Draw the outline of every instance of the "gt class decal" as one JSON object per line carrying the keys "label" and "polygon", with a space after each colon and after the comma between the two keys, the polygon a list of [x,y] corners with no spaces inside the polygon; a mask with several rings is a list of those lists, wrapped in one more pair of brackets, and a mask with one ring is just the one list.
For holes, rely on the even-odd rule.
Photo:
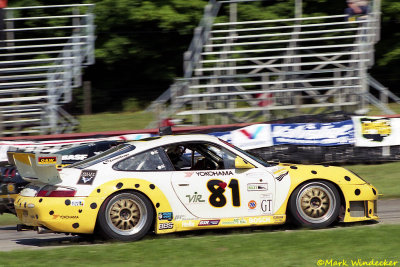
{"label": "gt class decal", "polygon": [[77,184],[92,185],[93,182],[95,178],[97,171],[95,170],[82,170],[80,177],[77,183]]}

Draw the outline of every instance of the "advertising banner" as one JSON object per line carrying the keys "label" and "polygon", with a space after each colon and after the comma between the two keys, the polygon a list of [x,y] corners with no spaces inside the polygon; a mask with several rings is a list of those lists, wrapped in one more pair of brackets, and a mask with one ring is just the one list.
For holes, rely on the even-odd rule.
{"label": "advertising banner", "polygon": [[256,124],[252,125],[236,130],[232,131],[231,134],[232,144],[246,150],[247,149],[251,149],[264,147],[268,147],[273,145],[272,141],[271,132],[271,124]]}
{"label": "advertising banner", "polygon": [[308,145],[329,146],[350,144],[354,144],[354,127],[351,119],[346,121],[326,123],[306,123],[284,124],[272,124],[271,127],[273,143],[275,145],[285,144],[302,145]]}
{"label": "advertising banner", "polygon": [[371,117],[354,116],[356,117],[352,117],[355,129],[355,146],[366,147],[393,146],[396,145],[400,145],[400,118]]}

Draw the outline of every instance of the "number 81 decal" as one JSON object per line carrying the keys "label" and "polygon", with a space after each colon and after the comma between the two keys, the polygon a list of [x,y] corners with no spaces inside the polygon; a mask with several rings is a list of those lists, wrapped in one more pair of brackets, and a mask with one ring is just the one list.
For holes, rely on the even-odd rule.
{"label": "number 81 decal", "polygon": [[[227,185],[224,181],[214,179],[209,181],[208,180],[207,187],[208,189],[211,193],[209,200],[210,205],[220,208],[225,206],[227,201],[225,195],[224,196],[225,189]],[[232,205],[235,207],[240,207],[240,203],[239,184],[237,179],[231,179],[229,185],[227,186],[231,189],[232,199]]]}

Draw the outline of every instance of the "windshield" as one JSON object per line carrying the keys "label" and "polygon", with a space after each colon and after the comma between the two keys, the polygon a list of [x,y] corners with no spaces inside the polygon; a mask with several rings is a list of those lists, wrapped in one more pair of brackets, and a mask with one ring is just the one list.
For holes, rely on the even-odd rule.
{"label": "windshield", "polygon": [[253,155],[248,152],[241,149],[237,147],[232,144],[221,139],[219,139],[220,141],[237,150],[254,160],[265,167],[270,167],[271,165],[265,162],[261,159]]}
{"label": "windshield", "polygon": [[121,144],[106,151],[102,153],[85,160],[76,163],[68,166],[65,168],[74,168],[83,169],[91,166],[104,161],[109,160],[125,153],[132,151],[136,148],[134,145],[130,144]]}

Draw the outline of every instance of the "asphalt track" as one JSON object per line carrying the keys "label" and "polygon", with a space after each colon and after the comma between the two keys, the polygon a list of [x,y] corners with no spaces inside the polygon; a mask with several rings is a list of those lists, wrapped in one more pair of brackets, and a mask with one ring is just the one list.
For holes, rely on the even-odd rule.
{"label": "asphalt track", "polygon": [[[47,233],[49,234],[38,234],[34,231],[26,231],[16,232],[16,226],[0,226],[0,251],[5,251],[18,250],[62,247],[74,245],[88,245],[96,243],[104,243],[104,241],[92,240],[70,235]],[[378,200],[378,214],[381,218],[379,223],[390,224],[400,224],[400,199],[394,199],[390,200]]]}

